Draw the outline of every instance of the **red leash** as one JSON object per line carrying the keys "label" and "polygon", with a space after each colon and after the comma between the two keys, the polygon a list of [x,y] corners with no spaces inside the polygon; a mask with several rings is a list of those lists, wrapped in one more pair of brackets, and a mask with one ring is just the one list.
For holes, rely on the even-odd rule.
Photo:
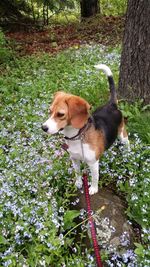
{"label": "red leash", "polygon": [[96,236],[96,232],[94,223],[92,215],[91,205],[89,191],[88,182],[88,178],[86,173],[83,173],[83,179],[84,189],[86,201],[88,216],[89,221],[90,223],[90,227],[91,233],[93,244],[95,254],[97,265],[97,267],[101,267],[103,266],[102,263],[100,254],[99,249],[99,248]]}
{"label": "red leash", "polygon": [[[95,254],[97,265],[97,267],[103,267],[99,250],[99,247],[96,236],[96,232],[94,223],[92,215],[91,205],[89,192],[88,181],[88,177],[86,173],[83,173],[83,182],[85,195],[87,208],[88,216],[88,221],[89,219],[91,233],[93,244]],[[68,151],[68,145],[64,143],[63,145],[62,143],[62,147],[67,153]],[[82,146],[83,157],[84,157],[84,153],[83,148]]]}

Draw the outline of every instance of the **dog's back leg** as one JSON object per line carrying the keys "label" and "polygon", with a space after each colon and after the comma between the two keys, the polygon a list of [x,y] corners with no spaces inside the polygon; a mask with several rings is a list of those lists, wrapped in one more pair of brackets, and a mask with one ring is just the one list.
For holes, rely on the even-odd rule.
{"label": "dog's back leg", "polygon": [[127,132],[125,126],[124,119],[123,119],[120,126],[118,130],[118,136],[121,142],[121,143],[126,144],[124,145],[128,148],[130,148],[130,142],[129,141]]}

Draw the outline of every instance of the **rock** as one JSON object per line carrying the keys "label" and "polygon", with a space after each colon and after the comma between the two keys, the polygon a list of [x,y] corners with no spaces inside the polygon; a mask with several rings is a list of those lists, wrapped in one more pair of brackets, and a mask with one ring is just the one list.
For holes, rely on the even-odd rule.
{"label": "rock", "polygon": [[[107,250],[112,253],[118,251],[124,251],[124,249],[128,249],[134,247],[134,230],[125,213],[126,208],[126,204],[121,198],[117,196],[109,189],[104,188],[99,190],[99,192],[91,197],[91,205],[92,209],[96,215],[94,215],[95,222],[97,234],[98,242],[101,248]],[[77,204],[76,208],[80,210],[81,209],[86,209],[86,203],[84,194],[78,191],[79,202]],[[89,246],[91,245],[90,238],[90,230],[88,226],[88,234],[89,238],[86,239],[86,245]],[[104,208],[100,214],[95,212],[100,210],[104,205]]]}

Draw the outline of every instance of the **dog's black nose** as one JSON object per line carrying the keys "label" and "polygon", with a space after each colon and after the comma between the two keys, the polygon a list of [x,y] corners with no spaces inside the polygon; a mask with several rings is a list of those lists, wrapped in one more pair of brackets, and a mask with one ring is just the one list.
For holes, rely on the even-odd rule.
{"label": "dog's black nose", "polygon": [[42,125],[42,130],[46,132],[48,131],[48,127],[46,125]]}

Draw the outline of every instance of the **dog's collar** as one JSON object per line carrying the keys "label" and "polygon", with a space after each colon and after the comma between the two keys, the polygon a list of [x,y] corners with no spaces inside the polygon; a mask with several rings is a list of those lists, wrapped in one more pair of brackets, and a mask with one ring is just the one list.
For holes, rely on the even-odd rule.
{"label": "dog's collar", "polygon": [[90,126],[93,121],[93,118],[91,117],[89,117],[87,123],[80,129],[79,129],[78,133],[74,136],[70,137],[64,136],[64,137],[66,140],[75,141],[80,139],[81,137]]}

